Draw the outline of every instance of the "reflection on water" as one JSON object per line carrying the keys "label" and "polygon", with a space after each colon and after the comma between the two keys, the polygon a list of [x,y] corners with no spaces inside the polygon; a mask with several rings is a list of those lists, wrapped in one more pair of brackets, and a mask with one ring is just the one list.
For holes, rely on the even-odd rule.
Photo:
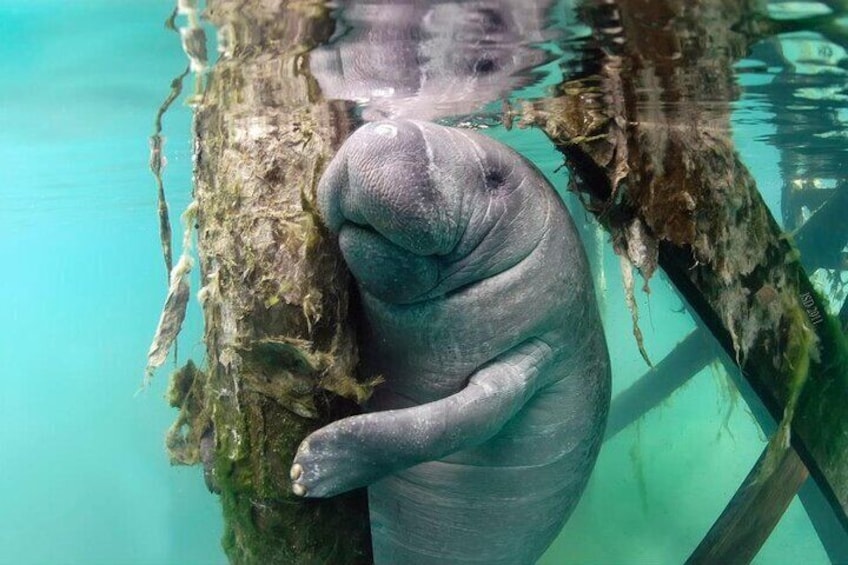
{"label": "reflection on water", "polygon": [[541,42],[553,39],[555,34],[546,17],[552,0],[495,0],[472,2],[407,1],[394,3],[343,1],[337,16],[337,31],[330,43],[313,51],[310,56],[310,67],[327,98],[352,100],[364,105],[364,118],[370,120],[382,117],[403,117],[429,120],[470,113],[538,79],[533,71],[550,57]]}
{"label": "reflection on water", "polygon": [[[746,95],[760,99],[767,110],[773,113],[771,121],[775,131],[767,140],[780,149],[783,160],[783,172],[790,188],[797,181],[814,188],[833,188],[835,180],[845,176],[846,148],[845,122],[848,118],[848,93],[844,79],[848,73],[848,57],[843,46],[835,43],[816,33],[802,32],[770,38],[755,45],[744,63],[741,80],[752,83],[746,87]],[[784,202],[783,220],[787,228],[794,229],[803,221],[801,203]],[[808,215],[820,202],[821,196],[810,195],[811,200],[804,214]]]}
{"label": "reflection on water", "polygon": [[848,238],[848,222],[844,221],[848,208],[848,89],[845,84],[848,73],[848,15],[823,2],[771,4],[770,13],[781,21],[787,31],[758,42],[739,65],[740,81],[745,87],[745,95],[759,111],[769,113],[770,131],[762,139],[779,153],[780,182],[773,199],[779,203],[779,210],[772,210],[785,229],[794,234],[803,262],[829,300],[831,312],[839,315],[843,328],[848,328],[848,303],[845,299],[848,286],[848,254],[845,249]]}

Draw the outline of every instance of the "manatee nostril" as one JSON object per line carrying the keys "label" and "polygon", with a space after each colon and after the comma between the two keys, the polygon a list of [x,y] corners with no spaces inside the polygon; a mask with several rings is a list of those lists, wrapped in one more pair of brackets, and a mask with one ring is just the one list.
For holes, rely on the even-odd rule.
{"label": "manatee nostril", "polygon": [[497,190],[502,186],[505,181],[505,176],[499,171],[494,170],[490,170],[485,173],[485,187],[487,191],[493,192]]}

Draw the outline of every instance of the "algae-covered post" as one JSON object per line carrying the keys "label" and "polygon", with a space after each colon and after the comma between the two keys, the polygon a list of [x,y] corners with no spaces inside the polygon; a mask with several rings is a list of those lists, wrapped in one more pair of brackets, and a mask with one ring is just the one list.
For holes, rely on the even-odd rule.
{"label": "algae-covered post", "polygon": [[[569,78],[552,98],[522,106],[519,125],[539,125],[563,152],[573,174],[575,188],[610,231],[617,251],[647,278],[659,264],[733,358],[781,426],[764,461],[760,485],[768,485],[767,474],[793,458],[784,456],[790,440],[844,522],[848,501],[848,412],[842,399],[848,395],[848,360],[844,336],[835,321],[828,318],[798,259],[798,253],[773,220],[731,141],[730,104],[737,92],[732,66],[761,35],[780,28],[765,15],[763,1],[620,0],[613,2],[583,2],[580,15],[592,29],[583,76]],[[743,521],[743,525],[757,524],[766,537],[780,512],[763,522]],[[772,495],[793,496],[776,488]],[[754,512],[766,511],[764,507],[752,506]]]}
{"label": "algae-covered post", "polygon": [[169,439],[176,459],[185,463],[204,462],[208,481],[220,494],[225,520],[224,549],[233,563],[370,563],[369,525],[363,492],[319,502],[294,498],[288,471],[296,447],[308,432],[346,413],[369,394],[369,387],[354,380],[358,352],[347,320],[348,276],[331,239],[326,237],[314,209],[315,189],[322,170],[345,134],[345,120],[336,118],[333,107],[324,102],[308,69],[308,50],[331,36],[335,26],[323,2],[207,1],[206,17],[218,29],[220,58],[209,74],[206,89],[196,101],[195,178],[196,220],[202,287],[199,293],[205,316],[206,371],[190,367],[176,374],[169,399],[181,409],[180,421]]}

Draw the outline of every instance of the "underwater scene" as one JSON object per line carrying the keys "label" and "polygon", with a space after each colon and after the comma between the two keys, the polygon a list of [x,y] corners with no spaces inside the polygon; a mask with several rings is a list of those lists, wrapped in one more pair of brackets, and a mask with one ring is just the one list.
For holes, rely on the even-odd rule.
{"label": "underwater scene", "polygon": [[710,0],[351,0],[294,2],[261,0],[0,0],[3,72],[0,78],[0,259],[5,266],[0,301],[0,564],[437,563],[642,564],[706,563],[809,564],[848,563],[848,275],[848,91],[848,4],[840,0],[789,2]]}

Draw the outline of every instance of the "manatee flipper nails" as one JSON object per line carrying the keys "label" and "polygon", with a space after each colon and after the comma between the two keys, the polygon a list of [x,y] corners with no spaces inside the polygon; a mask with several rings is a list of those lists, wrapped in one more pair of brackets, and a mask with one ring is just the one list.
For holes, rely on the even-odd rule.
{"label": "manatee flipper nails", "polygon": [[[305,497],[308,493],[309,489],[300,481],[304,475],[304,469],[301,463],[293,462],[290,468],[289,476],[292,482],[292,491],[296,496]],[[297,453],[299,454],[304,451],[308,451],[308,442],[304,441],[300,445]]]}
{"label": "manatee flipper nails", "polygon": [[290,470],[290,477],[292,481],[292,491],[296,496],[303,497],[308,494],[308,488],[298,481],[303,475],[303,469],[302,465],[298,463],[294,463]]}
{"label": "manatee flipper nails", "polygon": [[362,420],[366,416],[355,416],[337,421],[312,433],[302,442],[295,455],[290,472],[293,493],[298,496],[321,498],[333,496],[369,484],[380,477],[380,467],[375,464],[369,448],[362,439],[367,436],[368,424]]}
{"label": "manatee flipper nails", "polygon": [[296,463],[292,465],[290,472],[290,478],[295,481],[301,477],[303,470],[302,466]]}

